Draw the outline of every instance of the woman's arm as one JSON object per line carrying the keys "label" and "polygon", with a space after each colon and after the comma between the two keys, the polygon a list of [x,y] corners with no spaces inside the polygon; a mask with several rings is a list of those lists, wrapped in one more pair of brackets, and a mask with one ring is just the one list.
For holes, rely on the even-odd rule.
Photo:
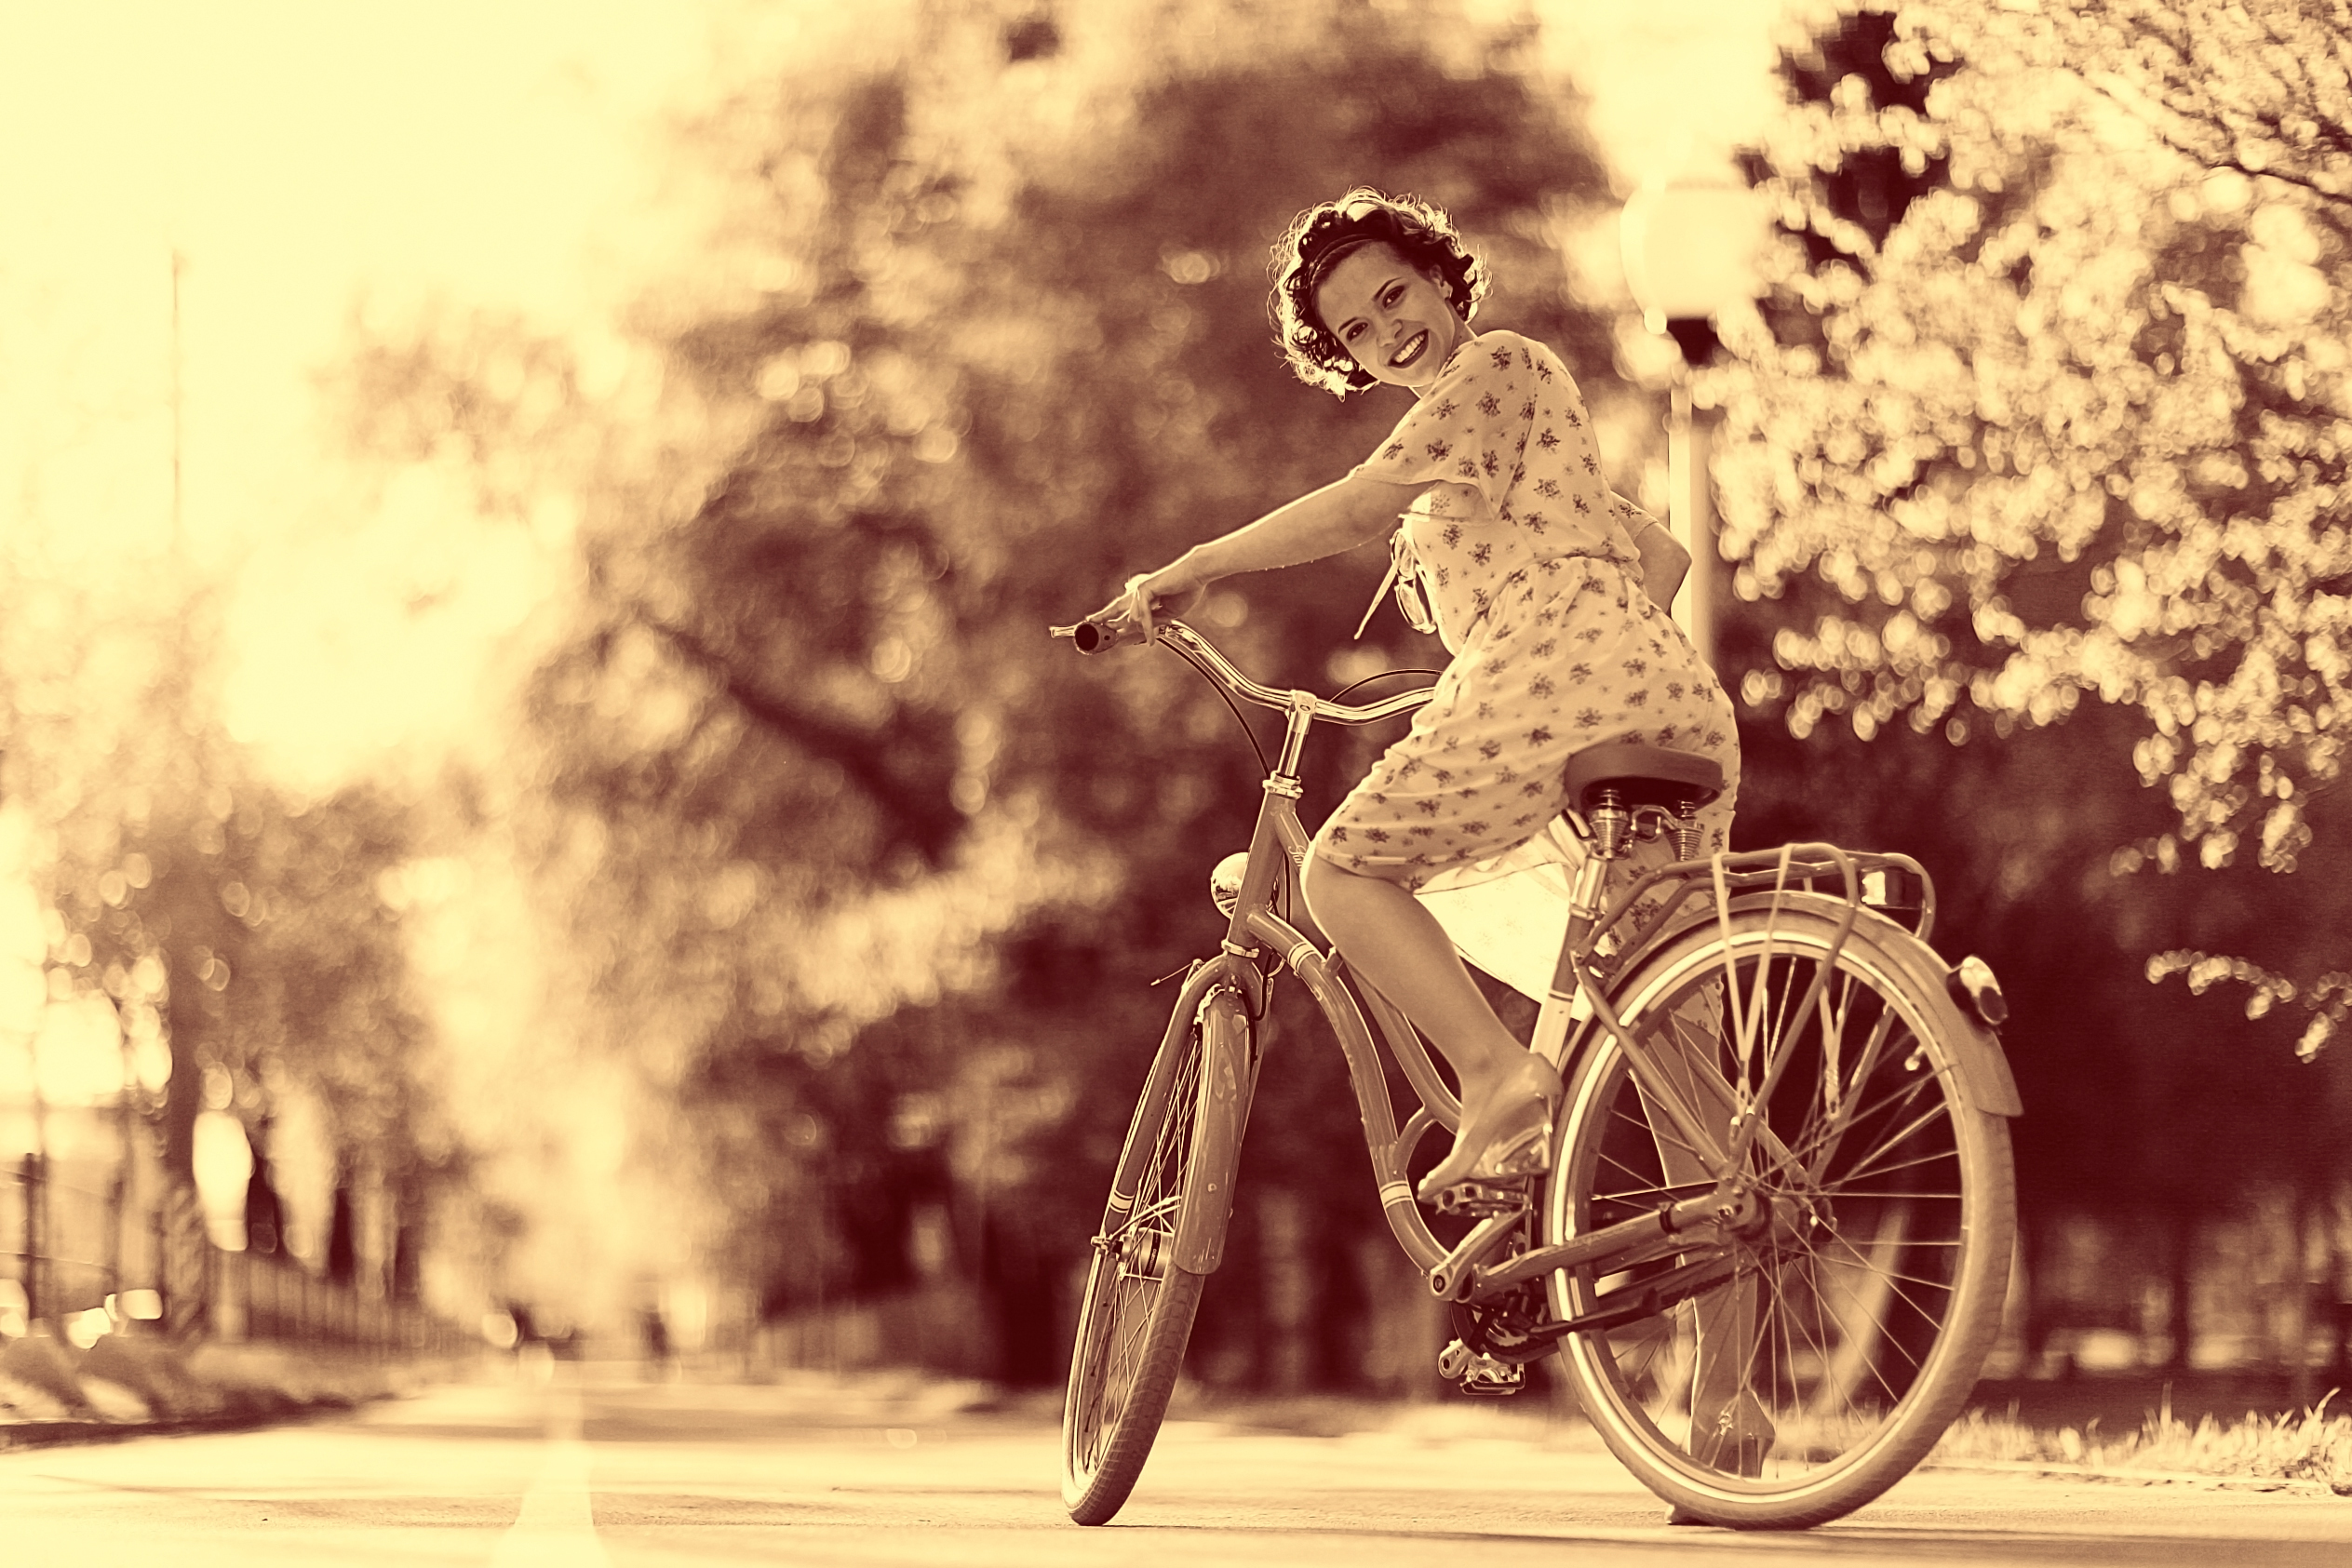
{"label": "woman's arm", "polygon": [[1406,497],[1404,486],[1352,474],[1279,507],[1246,526],[1193,547],[1168,567],[1130,580],[1126,592],[1105,610],[1117,610],[1149,635],[1154,613],[1184,614],[1208,584],[1225,577],[1303,563],[1337,554],[1372,540],[1394,526]]}
{"label": "woman's arm", "polygon": [[1660,608],[1669,610],[1687,573],[1691,561],[1690,554],[1673,535],[1652,516],[1611,489],[1608,492],[1639,555],[1645,591]]}
{"label": "woman's arm", "polygon": [[1691,558],[1687,549],[1658,520],[1643,516],[1633,540],[1640,556],[1644,588],[1659,608],[1669,610],[1687,573]]}

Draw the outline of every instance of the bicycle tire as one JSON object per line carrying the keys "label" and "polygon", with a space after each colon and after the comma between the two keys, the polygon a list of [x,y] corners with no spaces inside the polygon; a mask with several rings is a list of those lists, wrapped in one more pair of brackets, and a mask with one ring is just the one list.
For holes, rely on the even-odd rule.
{"label": "bicycle tire", "polygon": [[[1908,931],[1865,913],[1832,955],[1839,915],[1823,910],[1747,908],[1673,939],[1611,991],[1621,1022],[1686,1088],[1689,1065],[1712,1055],[1727,1079],[1739,1072],[1738,1025],[1747,1020],[1757,1063],[1786,1044],[1790,1065],[1764,1102],[1748,1167],[1764,1174],[1769,1210],[1743,1237],[1645,1261],[1604,1278],[1586,1268],[1551,1277],[1552,1306],[1563,1317],[1617,1308],[1623,1320],[1568,1337],[1562,1356],[1588,1418],[1620,1462],[1686,1519],[1748,1530],[1806,1528],[1850,1513],[1911,1472],[1962,1408],[1999,1329],[2016,1232],[2014,1178],[2006,1119],[1977,1107],[1951,1041],[1969,1025],[1932,977],[1942,968]],[[1569,1089],[1541,1220],[1550,1243],[1708,1190],[1694,1147],[1638,1084],[1616,1038],[1601,1031],[1584,1055]],[[1720,1096],[1696,1119],[1725,1142],[1734,1108]]]}
{"label": "bicycle tire", "polygon": [[1211,990],[1200,1002],[1189,1025],[1173,1038],[1152,1072],[1134,1115],[1090,1266],[1072,1355],[1063,1418],[1063,1498],[1072,1520],[1083,1525],[1106,1523],[1126,1501],[1148,1459],[1177,1378],[1206,1275],[1180,1267],[1175,1260],[1177,1231],[1189,1209],[1230,1201],[1230,1172],[1206,1172],[1204,1101],[1210,1090],[1210,1062],[1245,1062],[1247,1020],[1231,991]]}

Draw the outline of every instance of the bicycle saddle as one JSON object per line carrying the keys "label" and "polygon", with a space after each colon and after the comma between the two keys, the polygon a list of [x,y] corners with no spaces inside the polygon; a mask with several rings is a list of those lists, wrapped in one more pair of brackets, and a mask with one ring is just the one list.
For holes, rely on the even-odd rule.
{"label": "bicycle saddle", "polygon": [[1620,743],[1593,747],[1571,756],[1565,768],[1564,781],[1569,800],[1579,813],[1587,811],[1587,794],[1605,785],[1616,788],[1626,807],[1659,806],[1675,813],[1706,805],[1721,793],[1724,784],[1723,771],[1715,761],[1700,755],[1644,744]]}

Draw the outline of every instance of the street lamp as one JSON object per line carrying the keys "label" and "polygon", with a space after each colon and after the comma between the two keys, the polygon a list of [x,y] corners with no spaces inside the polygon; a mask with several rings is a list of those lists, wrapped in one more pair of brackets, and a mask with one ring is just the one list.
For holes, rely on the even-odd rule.
{"label": "street lamp", "polygon": [[1723,308],[1756,295],[1756,251],[1763,236],[1762,214],[1753,193],[1727,181],[1680,179],[1644,185],[1627,203],[1620,222],[1624,272],[1649,330],[1672,336],[1681,353],[1670,394],[1670,525],[1693,559],[1682,598],[1683,623],[1701,658],[1714,663],[1719,556],[1716,547],[1708,479],[1708,449],[1713,419],[1697,416],[1690,395],[1691,372],[1708,363],[1717,343],[1714,322]]}

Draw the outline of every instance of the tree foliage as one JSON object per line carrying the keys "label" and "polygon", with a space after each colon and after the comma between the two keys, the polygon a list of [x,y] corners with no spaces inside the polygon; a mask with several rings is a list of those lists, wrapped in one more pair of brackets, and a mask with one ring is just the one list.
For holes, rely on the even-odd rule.
{"label": "tree foliage", "polygon": [[[689,128],[692,157],[720,179],[726,220],[696,281],[648,298],[636,325],[660,361],[659,393],[622,409],[583,396],[561,352],[513,323],[452,318],[413,341],[361,343],[343,379],[363,440],[404,462],[441,450],[580,496],[583,579],[572,623],[530,688],[530,846],[571,931],[585,1026],[631,1062],[697,1155],[696,1242],[775,1311],[908,1283],[907,1213],[934,1203],[952,1215],[959,1266],[994,1305],[1003,1375],[1051,1375],[1057,1295],[1165,1009],[1149,985],[1215,938],[1201,878],[1246,833],[1257,775],[1230,714],[1173,661],[1146,653],[1083,663],[1044,631],[1097,607],[1123,577],[1343,471],[1398,411],[1306,389],[1284,367],[1265,319],[1265,248],[1297,208],[1363,181],[1441,199],[1492,255],[1503,283],[1482,319],[1542,334],[1582,366],[1608,364],[1605,324],[1568,302],[1546,226],[1604,186],[1569,96],[1521,67],[1515,32],[1333,1],[1289,8],[1101,1],[1009,26],[936,7],[898,10]],[[1378,573],[1368,559],[1236,584],[1206,609],[1221,637],[1262,677],[1320,686],[1424,657],[1401,634],[1335,659]],[[1270,1135],[1300,1150],[1289,1179],[1317,1186],[1361,1159],[1337,1063],[1300,1055],[1300,1114]],[[1360,770],[1378,737],[1344,737],[1318,759],[1323,809]],[[517,421],[544,383],[548,419]],[[488,363],[529,368],[490,385]],[[1378,1224],[1368,1194],[1349,1225]]]}
{"label": "tree foliage", "polygon": [[[2114,847],[2118,869],[2224,868],[2243,859],[2280,873],[2342,850],[2314,840],[2332,820],[2345,737],[2352,551],[2338,519],[2352,446],[2346,298],[2333,281],[2345,239],[2330,138],[2344,28],[2324,7],[2257,5],[2213,16],[2134,5],[1996,8],[1922,4],[1861,9],[1842,35],[1854,47],[1820,100],[1797,106],[1762,151],[1754,172],[1781,216],[1771,296],[1717,390],[1729,414],[1724,509],[1742,596],[1808,596],[1817,612],[1783,628],[1750,695],[1782,704],[1797,734],[1837,714],[1863,738],[1897,721],[1952,740],[2061,721],[2087,695],[2141,716],[2130,763],[2171,802],[2170,826]],[[2291,998],[2311,1010],[2302,1049],[2316,1052],[2345,1008],[2344,954],[2321,928],[2273,922],[2158,954],[2151,972],[2251,980],[2254,1013]],[[1875,165],[1880,217],[1860,210],[1839,181]]]}
{"label": "tree foliage", "polygon": [[33,847],[24,868],[49,905],[45,978],[51,1001],[102,996],[112,1005],[128,1049],[125,1092],[153,1130],[168,1176],[192,1180],[193,1128],[210,1093],[261,1138],[288,1092],[313,1094],[326,1110],[329,1135],[351,1170],[369,1162],[398,1190],[418,1225],[437,1173],[455,1153],[438,1113],[425,1029],[410,988],[398,918],[382,898],[380,878],[410,854],[413,830],[400,803],[366,786],[311,802],[265,783],[211,711],[208,679],[215,628],[211,595],[172,580],[181,562],[117,555],[104,577],[29,529],[2,562],[10,613],[0,642],[0,791]]}

